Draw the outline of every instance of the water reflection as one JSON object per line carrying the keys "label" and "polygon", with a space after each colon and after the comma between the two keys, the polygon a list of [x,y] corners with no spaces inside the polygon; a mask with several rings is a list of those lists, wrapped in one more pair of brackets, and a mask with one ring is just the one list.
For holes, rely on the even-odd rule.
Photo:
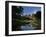
{"label": "water reflection", "polygon": [[21,25],[21,27],[20,27],[22,31],[29,30],[34,30],[35,28],[30,24],[24,24],[26,25]]}

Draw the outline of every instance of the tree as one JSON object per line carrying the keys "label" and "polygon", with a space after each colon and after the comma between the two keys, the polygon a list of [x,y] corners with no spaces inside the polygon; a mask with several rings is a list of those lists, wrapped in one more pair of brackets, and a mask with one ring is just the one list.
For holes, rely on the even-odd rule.
{"label": "tree", "polygon": [[23,9],[21,6],[12,6],[12,29],[13,31],[21,29],[19,27],[19,26],[21,22],[17,19],[20,19],[21,17],[21,16]]}
{"label": "tree", "polygon": [[33,17],[31,22],[34,27],[36,27],[36,29],[41,29],[41,11],[37,11],[35,15],[34,13],[32,16]]}
{"label": "tree", "polygon": [[30,16],[31,16],[31,14],[27,15]]}
{"label": "tree", "polygon": [[17,16],[21,16],[23,9],[21,6],[17,7],[18,6],[12,6],[12,16],[13,18],[17,18]]}
{"label": "tree", "polygon": [[37,14],[36,12],[35,16],[37,19],[41,19],[41,11],[37,11]]}

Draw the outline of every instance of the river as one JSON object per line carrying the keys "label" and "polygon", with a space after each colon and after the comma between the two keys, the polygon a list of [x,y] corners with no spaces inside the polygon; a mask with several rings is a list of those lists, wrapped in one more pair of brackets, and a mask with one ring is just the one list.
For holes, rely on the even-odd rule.
{"label": "river", "polygon": [[21,25],[20,27],[22,31],[29,30],[34,30],[36,28],[34,27],[30,24],[24,24],[26,25]]}

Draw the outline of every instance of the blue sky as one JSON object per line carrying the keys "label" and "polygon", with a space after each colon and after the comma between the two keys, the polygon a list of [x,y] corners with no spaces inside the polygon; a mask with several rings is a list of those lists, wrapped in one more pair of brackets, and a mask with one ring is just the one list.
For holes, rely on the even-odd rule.
{"label": "blue sky", "polygon": [[23,8],[23,15],[27,15],[35,13],[38,11],[41,11],[41,7],[34,7],[26,6],[21,7]]}

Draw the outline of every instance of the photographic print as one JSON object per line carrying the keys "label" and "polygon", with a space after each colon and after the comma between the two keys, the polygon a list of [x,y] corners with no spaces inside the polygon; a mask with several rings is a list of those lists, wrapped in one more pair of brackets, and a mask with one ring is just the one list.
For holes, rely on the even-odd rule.
{"label": "photographic print", "polygon": [[6,1],[6,21],[7,19],[6,24],[6,35],[15,35],[28,34],[36,34],[45,33],[44,30],[44,26],[45,28],[44,23],[44,17],[45,13],[44,15],[45,11],[44,5],[46,4],[43,3],[37,3],[33,2],[35,3],[29,2],[19,2],[11,1],[13,2],[9,1]]}
{"label": "photographic print", "polygon": [[23,31],[26,30],[24,31],[29,30],[40,30],[41,28],[41,7],[37,7],[25,6],[12,6],[12,31],[20,31],[18,30],[22,31],[21,30]]}

